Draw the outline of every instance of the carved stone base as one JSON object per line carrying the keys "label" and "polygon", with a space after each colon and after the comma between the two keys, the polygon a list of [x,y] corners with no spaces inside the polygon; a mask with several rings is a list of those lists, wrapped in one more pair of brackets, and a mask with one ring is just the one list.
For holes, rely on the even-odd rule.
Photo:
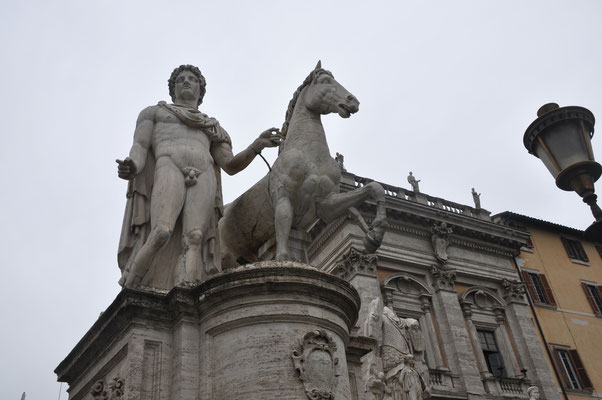
{"label": "carved stone base", "polygon": [[97,398],[100,386],[119,381],[120,400],[203,400],[270,399],[305,400],[318,393],[323,399],[352,399],[345,350],[349,340],[349,332],[356,320],[360,303],[358,294],[347,282],[300,263],[271,261],[227,271],[194,288],[175,288],[168,293],[124,289],[56,370],[59,380],[69,383],[69,400]]}

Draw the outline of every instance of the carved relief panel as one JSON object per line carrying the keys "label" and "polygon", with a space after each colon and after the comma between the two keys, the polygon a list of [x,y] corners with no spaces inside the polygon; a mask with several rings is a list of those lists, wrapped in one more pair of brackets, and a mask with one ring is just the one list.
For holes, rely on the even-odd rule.
{"label": "carved relief panel", "polygon": [[333,400],[337,384],[338,370],[338,358],[336,358],[336,351],[337,347],[329,334],[323,330],[315,330],[305,335],[299,348],[293,351],[292,359],[295,367],[304,386],[308,399],[313,400]]}

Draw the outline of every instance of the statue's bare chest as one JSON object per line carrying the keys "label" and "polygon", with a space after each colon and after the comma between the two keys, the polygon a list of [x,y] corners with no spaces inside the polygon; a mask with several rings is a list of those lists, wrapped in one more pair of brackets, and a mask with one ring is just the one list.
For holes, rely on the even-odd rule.
{"label": "statue's bare chest", "polygon": [[153,134],[153,142],[158,145],[164,142],[170,142],[177,145],[201,145],[204,147],[208,148],[210,142],[206,134],[200,129],[191,127],[183,123],[178,117],[167,111],[159,109],[155,118],[155,126]]}

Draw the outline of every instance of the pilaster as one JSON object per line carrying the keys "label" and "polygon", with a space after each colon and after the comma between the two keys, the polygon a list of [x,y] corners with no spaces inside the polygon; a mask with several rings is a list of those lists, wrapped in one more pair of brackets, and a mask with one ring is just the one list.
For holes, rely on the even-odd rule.
{"label": "pilaster", "polygon": [[486,396],[471,343],[469,338],[463,314],[458,300],[454,282],[456,277],[455,270],[433,267],[432,272],[433,283],[435,288],[435,294],[433,298],[433,304],[439,317],[441,339],[445,352],[448,356],[451,372],[461,376],[469,399],[482,399]]}

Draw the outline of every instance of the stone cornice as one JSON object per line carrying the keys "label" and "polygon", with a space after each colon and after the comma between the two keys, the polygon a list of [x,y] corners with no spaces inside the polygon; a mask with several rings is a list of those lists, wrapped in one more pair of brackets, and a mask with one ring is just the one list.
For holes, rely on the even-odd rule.
{"label": "stone cornice", "polygon": [[[527,232],[492,222],[488,220],[450,211],[433,206],[416,202],[408,199],[387,195],[386,201],[389,230],[398,230],[421,236],[429,236],[428,230],[436,223],[445,222],[452,228],[454,233],[450,236],[451,243],[487,251],[506,256],[520,254],[520,248],[526,244],[529,237]],[[374,215],[375,211],[375,206],[369,202],[358,208],[367,216]],[[341,184],[341,191],[343,192],[355,189],[351,184]]]}
{"label": "stone cornice", "polygon": [[129,329],[140,324],[141,320],[152,321],[162,328],[170,329],[181,321],[185,320],[197,323],[226,299],[233,298],[250,291],[257,293],[293,293],[311,297],[316,295],[316,288],[320,289],[319,299],[326,304],[331,304],[347,327],[347,333],[353,327],[356,321],[361,302],[358,292],[353,286],[344,280],[316,269],[307,265],[294,262],[278,262],[272,261],[256,263],[252,265],[228,270],[198,285],[187,287],[175,287],[170,292],[138,289],[123,289],[73,349],[55,370],[59,381],[73,384],[73,380],[82,376],[81,372],[105,354],[107,350],[115,347],[115,342]]}
{"label": "stone cornice", "polygon": [[327,225],[326,225],[321,221],[315,226],[310,230],[310,234],[313,240],[307,250],[308,258],[310,259],[320,247],[330,239],[345,223],[350,217],[349,215],[346,215],[342,217]]}
{"label": "stone cornice", "polygon": [[84,369],[91,361],[95,359],[109,347],[109,343],[117,337],[116,333],[122,331],[132,323],[131,318],[140,313],[144,313],[152,319],[171,324],[171,316],[174,305],[179,302],[179,298],[189,297],[186,302],[193,301],[191,289],[175,288],[168,294],[162,292],[127,289],[123,289],[105,311],[101,314],[97,320],[64,360],[54,369],[60,382],[70,382],[72,378],[70,371]]}

